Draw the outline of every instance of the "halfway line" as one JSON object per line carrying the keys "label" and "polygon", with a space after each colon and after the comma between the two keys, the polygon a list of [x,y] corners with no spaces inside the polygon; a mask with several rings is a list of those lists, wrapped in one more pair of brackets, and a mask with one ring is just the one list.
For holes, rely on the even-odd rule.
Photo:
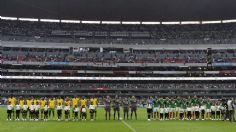
{"label": "halfway line", "polygon": [[136,132],[136,130],[130,125],[124,121],[122,119],[122,123],[127,126],[131,131],[132,129],[132,132]]}

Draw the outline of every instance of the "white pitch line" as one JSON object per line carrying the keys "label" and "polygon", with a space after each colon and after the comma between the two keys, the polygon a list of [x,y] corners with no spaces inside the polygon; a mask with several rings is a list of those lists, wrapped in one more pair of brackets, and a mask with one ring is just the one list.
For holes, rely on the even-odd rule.
{"label": "white pitch line", "polygon": [[132,129],[132,132],[136,132],[136,130],[130,125],[124,121],[122,119],[122,123],[127,126],[131,131]]}

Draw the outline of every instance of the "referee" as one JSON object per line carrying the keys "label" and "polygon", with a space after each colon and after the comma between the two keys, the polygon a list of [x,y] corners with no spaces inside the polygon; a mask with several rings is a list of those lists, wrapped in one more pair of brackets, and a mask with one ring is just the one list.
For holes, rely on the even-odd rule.
{"label": "referee", "polygon": [[231,98],[227,101],[228,113],[228,117],[230,122],[232,122],[234,119],[234,105],[233,101],[234,103],[233,98]]}

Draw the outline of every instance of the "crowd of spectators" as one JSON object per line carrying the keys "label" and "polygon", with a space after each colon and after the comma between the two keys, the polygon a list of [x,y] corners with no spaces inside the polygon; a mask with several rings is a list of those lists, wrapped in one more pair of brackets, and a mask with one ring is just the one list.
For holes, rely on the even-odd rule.
{"label": "crowd of spectators", "polygon": [[0,20],[0,31],[2,40],[11,41],[28,41],[51,42],[80,43],[84,43],[109,44],[167,44],[204,44],[208,43],[213,44],[230,44],[236,42],[236,23],[212,24],[183,25],[135,25],[111,24],[113,25],[105,24],[79,24],[57,23],[34,22],[16,21],[12,21]]}
{"label": "crowd of spectators", "polygon": [[216,83],[208,82],[188,83],[137,83],[25,83],[21,82],[23,83],[2,83],[0,84],[0,88],[5,90],[9,89],[13,89],[22,90],[22,89],[27,90],[58,90],[56,89],[64,90],[62,89],[67,90],[67,89],[72,90],[92,90],[90,89],[97,90],[168,90],[172,90],[176,91],[181,90],[203,90],[201,91],[208,90],[231,90],[236,89],[236,84],[232,82],[228,83],[224,83],[220,82]]}
{"label": "crowd of spectators", "polygon": [[[3,50],[1,58],[4,61],[15,61],[20,62],[24,61],[29,62],[64,62],[97,63],[109,63],[113,64],[118,63],[207,63],[207,50],[135,50],[127,52],[123,52],[115,51],[111,52],[89,51],[78,52],[70,53],[68,49],[47,49],[36,51],[37,50],[28,49],[27,51],[20,49],[17,50],[13,48],[14,49]],[[230,50],[224,49],[226,50],[213,50],[211,55],[213,63],[232,63],[236,62],[236,50]]]}

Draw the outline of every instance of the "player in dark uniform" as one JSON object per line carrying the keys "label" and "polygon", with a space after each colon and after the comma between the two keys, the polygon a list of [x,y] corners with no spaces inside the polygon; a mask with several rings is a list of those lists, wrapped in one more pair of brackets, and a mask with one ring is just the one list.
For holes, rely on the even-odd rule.
{"label": "player in dark uniform", "polygon": [[120,98],[117,96],[116,96],[113,101],[113,105],[114,115],[114,119],[115,121],[116,113],[118,114],[118,121],[120,118],[120,110],[121,98]]}
{"label": "player in dark uniform", "polygon": [[130,98],[131,108],[131,120],[134,112],[135,116],[135,117],[137,121],[137,100],[133,95],[131,99]]}
{"label": "player in dark uniform", "polygon": [[111,112],[111,100],[109,96],[107,96],[104,103],[105,107],[105,116],[107,121],[108,118],[107,118],[109,115],[109,120],[110,120]]}
{"label": "player in dark uniform", "polygon": [[[129,100],[127,98],[124,99],[122,103],[123,104],[123,114],[124,114],[124,120],[125,120],[125,117],[128,120],[129,119],[129,115],[128,114],[129,113],[129,105],[130,105],[130,103]],[[127,118],[126,117],[127,117]]]}

